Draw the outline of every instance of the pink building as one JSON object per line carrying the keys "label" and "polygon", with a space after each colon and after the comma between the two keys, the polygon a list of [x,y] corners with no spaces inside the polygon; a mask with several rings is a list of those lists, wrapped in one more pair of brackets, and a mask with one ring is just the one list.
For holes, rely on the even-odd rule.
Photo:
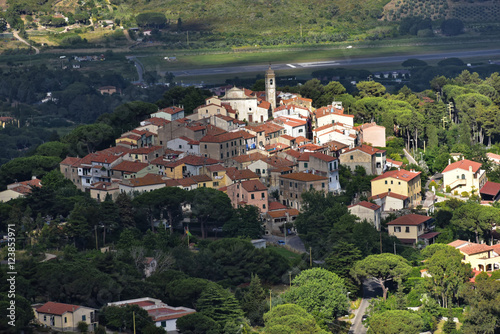
{"label": "pink building", "polygon": [[244,205],[251,205],[257,207],[262,214],[268,211],[268,191],[267,187],[258,180],[249,180],[231,184],[227,186],[227,194],[231,201],[233,207],[237,208]]}
{"label": "pink building", "polygon": [[371,123],[365,123],[355,129],[358,130],[358,140],[359,144],[368,144],[377,147],[386,147],[386,138],[385,127],[377,125],[377,124],[373,122]]}

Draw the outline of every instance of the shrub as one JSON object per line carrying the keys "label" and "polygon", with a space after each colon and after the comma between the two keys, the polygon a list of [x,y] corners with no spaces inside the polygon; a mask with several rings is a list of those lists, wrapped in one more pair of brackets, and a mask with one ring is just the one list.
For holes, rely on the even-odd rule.
{"label": "shrub", "polygon": [[446,193],[451,193],[451,188],[448,184],[446,187]]}
{"label": "shrub", "polygon": [[462,198],[463,197],[468,197],[469,196],[468,192],[464,191],[461,193]]}

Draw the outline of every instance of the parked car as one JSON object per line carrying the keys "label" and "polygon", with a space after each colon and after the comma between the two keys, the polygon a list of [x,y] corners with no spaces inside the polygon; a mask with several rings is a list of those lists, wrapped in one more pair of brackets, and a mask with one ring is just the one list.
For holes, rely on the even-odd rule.
{"label": "parked car", "polygon": [[278,244],[281,245],[285,245],[285,241],[283,240],[278,240]]}

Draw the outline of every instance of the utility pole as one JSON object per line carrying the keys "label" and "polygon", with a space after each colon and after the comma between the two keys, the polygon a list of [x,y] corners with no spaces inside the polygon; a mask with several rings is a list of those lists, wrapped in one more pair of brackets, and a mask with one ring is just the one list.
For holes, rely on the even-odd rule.
{"label": "utility pole", "polygon": [[289,271],[289,283],[291,289],[291,271]]}
{"label": "utility pole", "polygon": [[394,255],[398,255],[396,253],[396,245],[394,241]]}

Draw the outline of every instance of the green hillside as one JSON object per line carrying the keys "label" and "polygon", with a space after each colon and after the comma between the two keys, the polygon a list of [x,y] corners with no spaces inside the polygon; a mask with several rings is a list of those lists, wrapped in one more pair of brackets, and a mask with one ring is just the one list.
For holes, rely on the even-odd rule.
{"label": "green hillside", "polygon": [[486,22],[498,22],[500,19],[500,1],[496,0],[469,0],[465,1],[461,0],[456,1],[448,0],[391,0],[384,8],[384,19],[390,21],[397,21],[403,18],[415,16],[419,16],[433,20],[452,19],[459,19],[465,22],[485,23]]}

